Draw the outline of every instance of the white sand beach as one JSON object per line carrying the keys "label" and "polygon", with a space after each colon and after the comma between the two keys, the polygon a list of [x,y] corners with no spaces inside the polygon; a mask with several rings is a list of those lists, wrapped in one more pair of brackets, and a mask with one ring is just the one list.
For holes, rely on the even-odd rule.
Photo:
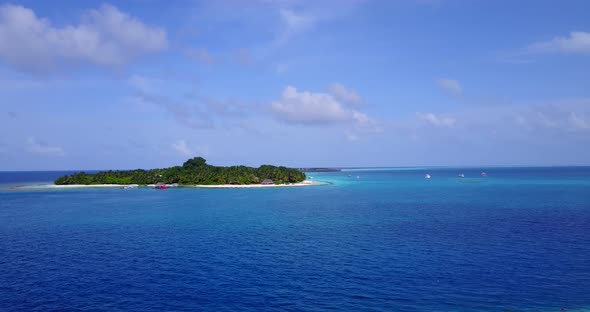
{"label": "white sand beach", "polygon": [[51,188],[122,188],[126,186],[128,185],[116,184],[106,184],[86,185],[78,184],[66,185],[62,185],[48,184],[50,185],[46,185],[46,187]]}
{"label": "white sand beach", "polygon": [[[237,185],[230,184],[216,185],[183,185],[167,184],[166,187],[171,188],[181,187],[188,188],[257,188],[280,187],[299,187],[306,186],[321,185],[321,182],[307,180],[299,183],[279,184],[259,184]],[[28,189],[43,189],[47,188],[60,189],[91,188],[122,188],[129,187],[129,185],[119,184],[102,184],[86,185],[78,184],[66,185],[44,184],[40,184],[36,185],[28,185],[18,186],[15,188]],[[157,185],[152,184],[150,185],[132,185],[136,187],[148,187],[152,188]]]}
{"label": "white sand beach", "polygon": [[283,184],[259,184],[237,185],[230,184],[216,185],[198,185],[190,186],[188,187],[205,188],[254,188],[277,187],[296,187],[307,186],[320,185],[319,183],[315,183],[312,181],[307,180],[302,182],[297,183]]}

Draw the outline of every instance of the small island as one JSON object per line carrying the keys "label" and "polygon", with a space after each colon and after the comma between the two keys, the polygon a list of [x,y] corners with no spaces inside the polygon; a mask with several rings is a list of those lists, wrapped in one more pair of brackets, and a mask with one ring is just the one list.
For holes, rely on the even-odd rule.
{"label": "small island", "polygon": [[60,177],[54,181],[56,186],[68,186],[85,185],[89,186],[130,185],[169,185],[215,187],[264,186],[299,185],[309,185],[304,182],[306,178],[305,174],[299,170],[282,166],[263,165],[257,168],[242,166],[219,167],[207,164],[205,159],[201,157],[196,157],[186,161],[182,166],[176,166],[168,168],[145,170],[141,169],[131,170],[113,170],[91,173],[80,172]]}

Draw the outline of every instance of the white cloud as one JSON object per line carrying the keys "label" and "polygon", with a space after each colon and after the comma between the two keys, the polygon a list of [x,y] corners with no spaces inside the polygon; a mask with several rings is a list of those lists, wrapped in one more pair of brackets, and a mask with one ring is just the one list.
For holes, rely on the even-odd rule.
{"label": "white cloud", "polygon": [[578,116],[577,112],[570,112],[569,121],[569,123],[574,130],[589,130],[590,128],[590,117],[589,119],[587,115],[585,119],[583,116]]}
{"label": "white cloud", "polygon": [[101,66],[118,66],[125,65],[141,55],[165,50],[168,45],[166,32],[160,28],[149,26],[110,5],[103,5],[97,9],[89,10],[83,15],[79,24],[60,27],[54,27],[48,19],[37,17],[33,10],[17,5],[6,4],[0,6],[0,59],[20,69],[33,72],[53,71],[60,62],[73,63],[88,63]]}
{"label": "white cloud", "polygon": [[26,147],[29,152],[36,154],[44,155],[49,156],[63,156],[66,154],[61,147],[51,146],[46,143],[42,141],[38,141],[34,138],[30,137],[27,141],[27,145]]}
{"label": "white cloud", "polygon": [[[486,135],[494,130],[496,137],[514,141],[518,137],[524,137],[534,133],[540,139],[550,135],[556,135],[567,139],[569,135],[576,135],[585,136],[590,130],[590,99],[561,99],[543,103],[537,100],[535,104],[527,103],[516,103],[492,105],[484,105],[472,106],[461,111],[447,112],[442,114],[426,113],[417,113],[414,123],[408,123],[408,129],[420,128],[427,131],[440,132],[445,128],[460,131],[461,135],[469,136]],[[433,127],[418,127],[421,125],[430,125]]]}
{"label": "white cloud", "polygon": [[535,43],[528,47],[528,51],[531,53],[559,53],[582,54],[590,54],[590,32],[585,32],[575,31],[570,33],[568,37],[556,37],[548,41]]}
{"label": "white cloud", "polygon": [[447,78],[445,78],[437,80],[437,84],[440,89],[445,93],[450,96],[457,97],[462,95],[462,89],[461,85],[459,81]]}
{"label": "white cloud", "polygon": [[542,105],[532,106],[516,115],[514,119],[517,125],[519,125],[530,131],[537,129],[551,129],[561,131],[572,132],[585,131],[590,130],[590,110],[589,106],[585,105],[583,101],[566,101],[558,104]]}
{"label": "white cloud", "polygon": [[334,83],[329,86],[329,90],[330,94],[334,96],[338,100],[344,103],[353,105],[357,105],[362,103],[362,99],[355,91],[348,89],[343,85],[336,83]]}
{"label": "white cloud", "polygon": [[449,117],[442,116],[433,114],[434,113],[418,113],[416,114],[418,119],[427,123],[434,126],[445,127],[451,127],[455,125],[456,121],[456,119]]}
{"label": "white cloud", "polygon": [[287,86],[283,91],[281,99],[271,103],[271,109],[276,117],[287,122],[303,124],[323,124],[353,122],[357,125],[364,125],[370,123],[369,117],[365,114],[352,109],[347,108],[332,95],[325,93],[299,92],[294,86]]}

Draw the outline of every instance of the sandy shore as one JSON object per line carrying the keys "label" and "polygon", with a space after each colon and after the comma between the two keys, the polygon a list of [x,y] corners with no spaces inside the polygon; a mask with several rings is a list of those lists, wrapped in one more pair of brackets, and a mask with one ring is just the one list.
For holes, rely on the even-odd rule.
{"label": "sandy shore", "polygon": [[[320,183],[307,180],[299,183],[282,184],[276,185],[273,184],[269,185],[256,184],[244,185],[234,185],[230,184],[220,185],[182,185],[180,186],[171,184],[165,185],[169,188],[181,187],[202,188],[254,188],[277,187],[298,187],[305,186],[320,185]],[[28,189],[41,189],[45,188],[64,189],[87,188],[122,188],[127,187],[130,185],[116,184],[106,184],[84,185],[77,184],[69,185],[42,184],[44,185],[37,185],[19,186],[15,188]],[[156,186],[152,184],[153,185],[132,185],[138,187],[150,187],[152,188]]]}
{"label": "sandy shore", "polygon": [[205,188],[254,188],[277,187],[294,187],[307,186],[318,185],[320,184],[316,183],[307,180],[299,183],[282,184],[274,185],[276,184],[264,185],[260,184],[238,185],[225,184],[223,185],[198,185],[190,186],[188,187]]}
{"label": "sandy shore", "polygon": [[[74,184],[70,185],[58,185],[50,184],[45,186],[45,187],[51,188],[122,188],[126,186],[128,185],[114,184],[107,184],[87,185]],[[40,187],[44,187],[44,186],[38,186]]]}

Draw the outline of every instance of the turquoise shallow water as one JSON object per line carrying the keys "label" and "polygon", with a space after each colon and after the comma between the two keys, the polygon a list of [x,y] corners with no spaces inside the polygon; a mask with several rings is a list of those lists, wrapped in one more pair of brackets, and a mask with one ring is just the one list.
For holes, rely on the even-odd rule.
{"label": "turquoise shallow water", "polygon": [[[267,310],[410,311],[535,311],[582,310],[590,306],[590,167],[564,168],[424,168],[400,170],[379,170],[308,174],[315,179],[333,184],[314,187],[263,189],[171,189],[164,191],[145,189],[12,190],[4,187],[0,195],[0,311],[86,310],[91,311]],[[0,173],[0,184],[11,185],[52,178],[52,173]],[[479,175],[484,169],[489,174],[485,179]],[[432,180],[423,179],[430,172]]]}

